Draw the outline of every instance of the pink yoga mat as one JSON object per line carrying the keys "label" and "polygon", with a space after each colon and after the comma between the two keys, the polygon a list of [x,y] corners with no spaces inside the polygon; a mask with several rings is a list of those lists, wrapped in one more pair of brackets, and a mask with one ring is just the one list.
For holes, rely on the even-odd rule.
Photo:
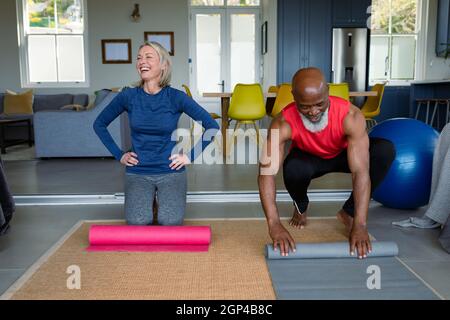
{"label": "pink yoga mat", "polygon": [[211,239],[211,230],[209,226],[141,226],[107,225],[94,225],[90,227],[89,236],[89,247],[85,250],[90,251],[114,251],[145,252],[199,252],[208,251],[208,247]]}

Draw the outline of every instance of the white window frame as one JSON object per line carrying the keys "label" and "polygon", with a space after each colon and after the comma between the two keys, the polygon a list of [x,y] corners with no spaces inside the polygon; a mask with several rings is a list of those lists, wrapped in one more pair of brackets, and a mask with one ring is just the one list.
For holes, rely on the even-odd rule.
{"label": "white window frame", "polygon": [[[193,15],[200,13],[214,13],[221,14],[221,35],[227,34],[229,39],[224,39],[226,45],[223,49],[224,54],[222,56],[222,77],[228,79],[230,78],[230,72],[229,68],[225,68],[225,65],[229,67],[229,61],[225,63],[225,57],[230,57],[229,25],[228,19],[231,14],[240,13],[256,13],[255,30],[255,82],[262,82],[262,78],[261,65],[262,57],[261,53],[260,24],[262,17],[262,0],[261,1],[259,6],[228,6],[224,0],[224,6],[192,6],[190,0],[187,0],[189,9],[189,62],[189,81],[192,93],[197,101],[202,103],[215,101],[217,98],[206,98],[197,94],[196,65],[196,28],[194,24],[195,22]],[[234,88],[229,88],[230,83],[225,83],[225,92],[229,92]]]}
{"label": "white window frame", "polygon": [[[426,15],[428,11],[426,8],[429,4],[429,0],[417,0],[416,31],[416,41],[414,73],[414,79],[407,79],[403,80],[395,79],[394,80],[388,79],[374,79],[376,80],[369,79],[369,85],[371,86],[377,83],[386,82],[386,86],[409,86],[413,82],[418,80],[422,78],[424,73],[422,66],[426,52],[426,29],[424,23],[427,19]],[[388,34],[390,42],[392,38],[392,34]],[[389,52],[389,56],[391,60],[391,52]],[[375,37],[377,35],[371,35],[371,37]],[[382,36],[387,36],[385,35],[379,35]]]}
{"label": "white window frame", "polygon": [[71,82],[67,81],[61,82],[31,82],[29,72],[27,37],[25,34],[25,16],[24,16],[26,5],[26,0],[16,0],[17,23],[18,29],[19,59],[20,69],[21,87],[24,88],[86,88],[90,86],[89,71],[89,52],[88,47],[87,4],[87,0],[79,0],[82,1],[84,30],[82,35],[83,39],[84,57],[85,81],[79,82]]}

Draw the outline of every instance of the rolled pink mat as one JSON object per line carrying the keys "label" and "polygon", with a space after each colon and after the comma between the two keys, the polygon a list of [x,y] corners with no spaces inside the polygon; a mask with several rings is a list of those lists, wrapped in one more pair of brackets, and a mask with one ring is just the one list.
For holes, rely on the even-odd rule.
{"label": "rolled pink mat", "polygon": [[89,236],[89,247],[86,248],[87,251],[118,251],[141,252],[200,252],[207,251],[211,240],[211,230],[209,226],[138,226],[116,225],[94,225],[90,227]]}

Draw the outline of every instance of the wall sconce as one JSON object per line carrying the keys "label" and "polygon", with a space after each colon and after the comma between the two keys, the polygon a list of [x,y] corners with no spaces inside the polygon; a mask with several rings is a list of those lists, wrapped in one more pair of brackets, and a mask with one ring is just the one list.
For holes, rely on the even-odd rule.
{"label": "wall sconce", "polygon": [[141,16],[139,10],[139,4],[134,4],[134,9],[130,17],[131,17],[132,21],[137,22],[140,20]]}

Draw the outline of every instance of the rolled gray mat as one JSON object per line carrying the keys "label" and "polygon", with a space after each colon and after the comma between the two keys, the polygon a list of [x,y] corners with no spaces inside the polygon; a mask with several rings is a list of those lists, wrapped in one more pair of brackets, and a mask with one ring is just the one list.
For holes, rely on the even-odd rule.
{"label": "rolled gray mat", "polygon": [[266,261],[277,299],[293,299],[298,300],[317,299],[324,300],[328,299],[343,300],[380,299],[384,300],[411,299],[428,299],[433,300],[439,298],[434,291],[413,273],[404,266],[397,256],[399,250],[395,242],[373,241],[372,246],[372,251],[366,259],[357,259],[357,254],[351,257],[348,242],[328,243],[297,243],[296,248],[296,253],[290,252],[288,256],[282,257],[278,248],[274,252],[272,244],[266,246]]}
{"label": "rolled gray mat", "polygon": [[[342,258],[358,258],[357,252],[356,248],[354,256],[350,255],[350,249],[349,242],[335,242],[331,243],[296,243],[296,252],[289,251],[289,256],[281,256],[279,248],[275,252],[272,244],[266,244],[266,256],[268,260],[277,259],[299,259]],[[371,257],[390,257],[398,255],[398,247],[395,242],[379,241],[375,241],[371,243],[372,245],[372,251],[366,256]]]}

